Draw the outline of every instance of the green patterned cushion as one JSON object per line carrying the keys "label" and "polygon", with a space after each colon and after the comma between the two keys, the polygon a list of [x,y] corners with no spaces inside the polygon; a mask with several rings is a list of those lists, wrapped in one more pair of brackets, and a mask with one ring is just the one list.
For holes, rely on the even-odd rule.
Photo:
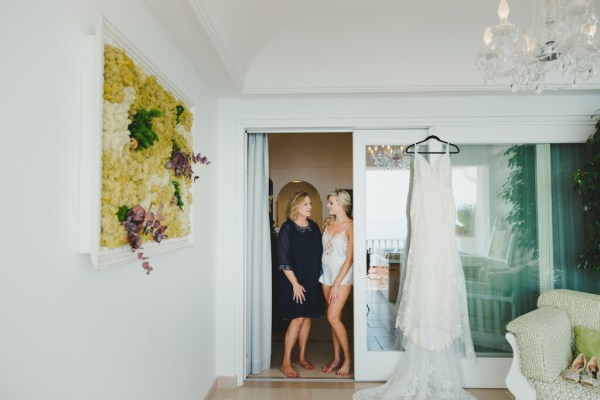
{"label": "green patterned cushion", "polygon": [[572,329],[569,321],[565,313],[557,308],[549,307],[543,307],[523,315],[510,322],[507,326],[508,331],[515,333],[521,361],[520,365],[522,374],[527,378],[550,382],[554,381],[571,361],[572,357],[571,343]]}
{"label": "green patterned cushion", "polygon": [[575,326],[574,330],[575,334],[575,354],[584,353],[587,360],[591,360],[592,356],[600,357],[600,332],[580,326]]}

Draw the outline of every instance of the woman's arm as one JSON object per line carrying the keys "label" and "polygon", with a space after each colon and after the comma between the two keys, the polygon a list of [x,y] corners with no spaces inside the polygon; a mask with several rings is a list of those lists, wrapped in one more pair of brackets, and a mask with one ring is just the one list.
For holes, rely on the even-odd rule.
{"label": "woman's arm", "polygon": [[298,283],[294,270],[294,264],[291,258],[291,245],[290,224],[286,222],[281,227],[277,243],[277,254],[279,267],[277,268],[282,271],[290,282],[293,288],[293,300],[298,303],[302,304],[305,299],[305,290],[303,286]]}

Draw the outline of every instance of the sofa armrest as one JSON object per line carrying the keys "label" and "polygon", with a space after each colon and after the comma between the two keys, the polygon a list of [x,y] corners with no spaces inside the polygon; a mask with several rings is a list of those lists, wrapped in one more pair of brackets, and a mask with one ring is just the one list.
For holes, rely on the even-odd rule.
{"label": "sofa armrest", "polygon": [[569,320],[563,311],[553,307],[542,307],[523,315],[510,322],[507,326],[507,330],[515,334],[521,361],[521,372],[527,378],[550,382],[556,379],[572,359],[571,341],[572,333],[572,328]]}
{"label": "sofa armrest", "polygon": [[536,400],[536,393],[534,389],[520,371],[520,356],[514,333],[508,331],[505,336],[513,350],[513,358],[510,369],[506,378],[506,386],[516,399],[521,400]]}

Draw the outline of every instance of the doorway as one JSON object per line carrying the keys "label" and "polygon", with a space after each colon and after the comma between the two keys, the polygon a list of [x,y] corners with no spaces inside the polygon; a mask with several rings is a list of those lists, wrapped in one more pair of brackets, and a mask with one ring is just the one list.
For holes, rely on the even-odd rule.
{"label": "doorway", "polygon": [[[327,216],[327,194],[336,189],[351,190],[353,183],[352,132],[313,132],[301,133],[267,133],[269,152],[269,177],[271,182],[270,207],[272,218],[272,233],[271,237],[272,255],[272,273],[274,278],[279,274],[276,256],[277,230],[285,220],[285,209],[289,194],[299,190],[305,190],[310,194],[313,205],[313,213],[311,217],[323,230],[323,222]],[[313,320],[307,348],[307,358],[316,368],[311,371],[304,370],[301,366],[294,364],[294,368],[300,373],[300,379],[353,379],[353,367],[350,376],[338,377],[333,373],[326,374],[320,371],[323,365],[329,364],[333,356],[331,332],[325,315]],[[247,375],[247,379],[267,379],[271,380],[286,379],[280,371],[283,352],[283,339],[288,325],[279,315],[275,301],[277,290],[276,284],[277,280],[273,279],[273,286],[265,289],[272,290],[272,310],[271,368],[260,373]],[[345,305],[342,315],[342,319],[349,335],[351,349],[353,349],[353,296],[351,295]],[[292,355],[292,361],[297,359],[297,347]]]}

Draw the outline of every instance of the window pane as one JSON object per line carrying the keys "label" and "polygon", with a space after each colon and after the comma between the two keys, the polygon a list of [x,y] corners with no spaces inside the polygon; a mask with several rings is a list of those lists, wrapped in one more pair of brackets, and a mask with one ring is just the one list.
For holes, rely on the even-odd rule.
{"label": "window pane", "polygon": [[599,274],[577,268],[578,258],[584,247],[585,239],[584,214],[581,195],[576,192],[573,176],[575,171],[589,162],[590,156],[587,144],[556,144],[551,146],[552,194],[553,255],[554,261],[554,287],[600,294]]}
{"label": "window pane", "polygon": [[366,230],[368,257],[367,290],[366,296],[368,307],[367,324],[368,351],[379,351],[400,350],[401,346],[399,338],[395,329],[396,305],[400,283],[400,265],[404,252],[408,226],[407,209],[408,194],[410,186],[410,169],[388,169],[373,167],[369,167],[366,171]]}
{"label": "window pane", "polygon": [[[585,219],[581,197],[575,190],[573,173],[590,159],[586,144],[516,144],[512,145],[461,145],[459,154],[452,155],[452,178],[456,209],[456,238],[463,266],[466,282],[470,323],[474,345],[479,355],[511,357],[512,351],[505,338],[506,324],[518,316],[535,309],[540,292],[540,277],[553,275],[553,287],[600,294],[600,275],[577,268],[578,258],[584,245]],[[406,211],[410,178],[410,170],[383,171],[371,169],[367,171],[367,213],[370,256],[370,266],[385,266],[381,270],[392,275],[391,265],[402,260],[408,223]],[[369,313],[370,334],[383,327],[375,318],[380,311],[386,318],[387,349],[400,349],[399,342],[394,340],[393,323],[395,316],[396,293],[390,290],[399,280],[381,285],[373,275],[371,281],[372,298],[384,298],[385,307],[380,310],[373,307]],[[552,226],[552,244],[541,250],[539,246],[538,226]],[[552,222],[538,219],[538,215],[544,216],[546,207],[552,208]],[[540,250],[547,260],[554,260],[540,266]],[[537,176],[550,176],[549,181],[537,182]],[[374,349],[386,350],[385,346],[375,342]],[[550,175],[537,173],[550,166]],[[550,153],[537,151],[550,148]]]}
{"label": "window pane", "polygon": [[469,315],[474,345],[477,352],[510,356],[511,350],[505,338],[506,324],[517,316],[535,308],[539,290],[539,264],[537,260],[536,176],[535,145],[461,145],[460,153],[452,157],[453,169],[453,186],[457,211],[457,236],[467,287]]}

